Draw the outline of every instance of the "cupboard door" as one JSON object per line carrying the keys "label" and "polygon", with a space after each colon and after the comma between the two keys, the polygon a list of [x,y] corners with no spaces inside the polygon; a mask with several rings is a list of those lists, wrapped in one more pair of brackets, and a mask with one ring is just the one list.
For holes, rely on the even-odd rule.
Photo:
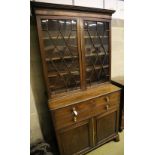
{"label": "cupboard door", "polygon": [[80,58],[79,54],[77,32],[77,19],[66,19],[59,17],[54,17],[42,16],[36,21],[38,21],[39,32],[40,38],[39,36],[41,47],[42,57],[44,64],[45,75],[47,82],[47,86],[51,96],[52,95],[53,95],[70,91],[75,90],[80,88],[80,71],[79,58]]}
{"label": "cupboard door", "polygon": [[88,120],[78,123],[77,124],[67,128],[59,130],[57,136],[59,145],[61,152],[62,155],[69,155],[76,154],[80,154],[90,149],[91,145],[91,131],[92,129],[91,124],[89,120]]}
{"label": "cupboard door", "polygon": [[88,87],[94,84],[109,81],[110,75],[110,51],[110,25],[109,21],[100,21],[88,20],[84,20],[84,39],[83,37],[84,45],[83,43],[84,48],[83,48],[85,55],[85,70],[86,86]]}
{"label": "cupboard door", "polygon": [[100,115],[97,117],[96,118],[96,143],[98,144],[103,142],[108,138],[116,134],[117,130],[116,131],[117,125],[117,111],[115,111],[111,113],[106,115]]}

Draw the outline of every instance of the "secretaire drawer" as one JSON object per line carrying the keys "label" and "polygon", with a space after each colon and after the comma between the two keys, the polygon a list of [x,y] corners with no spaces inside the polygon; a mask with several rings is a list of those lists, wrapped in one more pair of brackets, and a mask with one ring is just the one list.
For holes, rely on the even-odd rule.
{"label": "secretaire drawer", "polygon": [[53,111],[54,121],[55,119],[55,126],[58,130],[58,128],[66,127],[66,126],[74,124],[78,122],[86,119],[90,117],[91,115],[92,106],[91,104],[87,104],[83,102],[81,103],[79,103],[72,105],[59,109]]}
{"label": "secretaire drawer", "polygon": [[107,111],[107,113],[114,109],[118,108],[118,107],[120,103],[120,92],[118,92],[120,91],[116,92],[102,96],[95,99],[92,99],[91,102],[93,108],[92,112],[93,110],[93,114],[94,116],[97,115],[101,113],[106,113]]}
{"label": "secretaire drawer", "polygon": [[118,108],[120,101],[120,91],[112,93],[106,95],[91,99],[75,104],[62,108],[58,109],[53,111],[53,115],[55,124],[55,126],[57,129],[65,127],[76,123],[94,116],[101,113],[109,112],[115,108]]}
{"label": "secretaire drawer", "polygon": [[120,92],[118,92],[120,91],[116,92],[102,96],[89,100],[84,103],[88,102],[93,103],[91,104],[95,106],[93,107],[97,106],[110,104],[111,105],[118,105],[120,101]]}
{"label": "secretaire drawer", "polygon": [[103,113],[107,113],[114,109],[118,108],[120,101],[120,93],[119,91],[117,92],[112,93],[105,95],[101,96],[87,101],[83,102],[83,104],[91,106],[90,107],[91,111],[88,113],[92,116],[99,115],[97,114]]}

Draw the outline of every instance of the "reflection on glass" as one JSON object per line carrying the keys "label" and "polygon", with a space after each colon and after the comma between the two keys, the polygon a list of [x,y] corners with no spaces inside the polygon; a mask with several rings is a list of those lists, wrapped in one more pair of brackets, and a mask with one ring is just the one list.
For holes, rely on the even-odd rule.
{"label": "reflection on glass", "polygon": [[84,34],[85,50],[86,68],[86,78],[87,86],[91,85],[94,83],[99,83],[104,82],[109,80],[109,24],[108,22],[94,21],[84,21]]}
{"label": "reflection on glass", "polygon": [[43,19],[41,20],[42,30],[42,38],[44,43],[44,47],[46,60],[48,71],[48,78],[51,91],[51,93],[59,93],[69,91],[76,89],[78,89],[80,86],[79,64],[79,59],[77,47],[77,21],[75,20],[54,19]]}

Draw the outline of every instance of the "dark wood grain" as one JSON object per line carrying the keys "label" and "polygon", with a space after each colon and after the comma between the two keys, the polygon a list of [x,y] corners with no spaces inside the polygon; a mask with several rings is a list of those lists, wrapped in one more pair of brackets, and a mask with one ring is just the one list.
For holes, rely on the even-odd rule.
{"label": "dark wood grain", "polygon": [[103,9],[86,7],[78,6],[70,5],[66,5],[54,4],[50,3],[36,2],[31,1],[30,4],[32,8],[39,8],[46,9],[44,8],[48,9],[52,9],[65,10],[73,10],[82,12],[86,12],[90,11],[88,12],[99,13],[111,15],[115,12],[115,10],[111,10]]}
{"label": "dark wood grain", "polygon": [[83,77],[82,81],[83,79],[82,84],[83,82],[82,90],[86,90],[86,82],[85,78],[86,80],[85,67],[85,59],[84,61],[85,57],[84,49],[83,38],[84,34],[83,29],[83,19],[81,18],[79,18],[79,24],[80,34],[79,39],[80,37],[80,43],[81,55],[82,67],[81,65],[82,69],[82,73]]}
{"label": "dark wood grain", "polygon": [[[76,124],[76,123],[86,119],[90,118],[99,114],[103,114],[105,113],[107,114],[112,111],[110,110],[116,109],[119,107],[120,99],[120,92],[116,92],[114,93],[105,95],[105,96],[98,97],[93,99],[87,100],[80,103],[74,104],[73,105],[62,108],[55,110],[54,109],[53,116],[55,119],[55,126],[57,129],[60,128],[64,127],[69,125]],[[77,111],[78,115],[77,117],[77,121],[75,123],[74,121],[73,108]],[[106,99],[108,96],[109,100],[107,103]],[[107,108],[108,105],[108,110]]]}
{"label": "dark wood grain", "polygon": [[110,35],[109,40],[109,60],[110,64],[109,62],[110,67],[108,68],[110,68],[109,72],[110,78],[109,76],[109,81],[111,79],[111,75],[112,65],[111,64],[112,58],[111,54],[112,54],[111,48],[112,50],[112,43],[111,45],[112,39],[111,35],[112,37],[112,33],[111,20],[109,23],[109,37]]}
{"label": "dark wood grain", "polygon": [[95,86],[85,91],[80,91],[76,93],[72,93],[65,96],[59,97],[54,98],[49,100],[49,109],[53,110],[56,109],[64,107],[77,103],[82,102],[86,100],[88,100],[93,98],[98,97],[111,93],[115,92],[120,90],[121,89],[109,83],[105,84],[103,84],[99,86]]}
{"label": "dark wood grain", "polygon": [[[51,72],[49,72],[49,65],[52,61],[52,66],[54,64],[53,61],[58,61],[58,59],[60,63],[65,62],[65,65],[69,59],[72,60],[72,56],[64,56],[52,58],[49,54],[47,58],[46,55],[45,57],[47,50],[52,50],[52,46],[47,48],[44,43],[45,41],[43,38],[43,33],[44,33],[42,29],[41,22],[42,19],[47,20],[64,20],[62,21],[71,20],[76,20],[77,24],[77,41],[78,55],[80,56],[74,56],[75,59],[77,57],[79,62],[79,67],[77,63],[76,69],[78,66],[79,68],[79,72],[80,80],[78,80],[75,76],[74,79],[76,81],[76,85],[79,84],[80,86],[73,89],[72,90],[72,91],[77,92],[77,90],[85,90],[89,88],[89,86],[86,81],[92,79],[86,79],[86,70],[89,70],[91,74],[94,76],[96,76],[95,73],[92,74],[93,67],[99,74],[101,68],[107,68],[108,71],[104,80],[103,81],[105,82],[110,80],[111,74],[111,30],[109,26],[109,41],[108,39],[109,44],[109,48],[108,52],[109,58],[109,64],[106,65],[108,66],[98,65],[98,66],[94,64],[92,69],[92,66],[86,68],[86,56],[85,48],[84,29],[84,21],[88,20],[96,22],[102,21],[103,22],[107,22],[110,24],[111,15],[109,13],[108,15],[103,13],[99,12],[95,14],[95,13],[90,12],[87,14],[83,12],[71,12],[69,11],[72,10],[72,6],[70,10],[70,6],[65,12],[59,8],[63,7],[58,5],[54,6],[49,4],[49,8],[53,7],[52,8],[52,9],[47,10],[47,5],[46,3],[44,8],[44,4],[40,3],[32,4],[33,8],[35,9],[35,13],[37,18],[37,24],[39,37],[40,45],[40,49],[42,57],[44,71],[44,75],[46,83],[49,98],[53,98],[67,95],[69,91],[71,91],[67,84],[70,79],[67,79],[66,76],[70,77],[69,76],[74,74],[72,71],[72,73],[67,70],[67,71],[60,70],[60,66],[59,64],[59,69],[56,69],[56,64],[54,67],[55,71]],[[59,49],[58,45],[54,44],[54,48]],[[104,15],[109,16],[109,19],[105,19]],[[66,48],[70,49],[70,47],[65,43]],[[62,39],[63,37],[64,43],[65,41],[66,42],[63,35]],[[53,10],[57,7],[56,6],[58,6],[57,10]],[[51,84],[51,80],[52,82],[57,84]],[[37,11],[41,12],[38,15]],[[62,68],[64,67],[62,63],[62,65],[61,69]],[[106,12],[110,12],[107,9]],[[55,77],[55,80],[51,79]],[[71,66],[74,68],[74,65]],[[72,49],[71,52],[73,52]],[[53,90],[55,89],[56,91]]]}
{"label": "dark wood grain", "polygon": [[111,113],[106,115],[107,116],[103,115],[100,115],[96,117],[96,142],[98,144],[103,142],[101,141],[103,141],[110,136],[116,134],[116,123],[117,111],[115,111]]}
{"label": "dark wood grain", "polygon": [[58,11],[60,10],[55,10],[43,9],[45,10],[40,9],[36,9],[35,12],[36,15],[41,15],[41,16],[45,15],[52,16],[58,16],[73,17],[79,17],[83,18],[87,17],[92,18],[96,18],[96,17],[104,19],[111,20],[111,16],[110,15],[106,15],[101,13],[95,13],[87,12],[81,13],[77,11],[73,11],[69,10],[68,11],[64,10]]}
{"label": "dark wood grain", "polygon": [[38,34],[39,42],[41,55],[42,59],[43,69],[45,82],[46,84],[46,86],[48,97],[50,96],[49,82],[48,81],[47,68],[45,64],[46,64],[45,59],[45,55],[43,47],[44,48],[43,42],[41,38],[42,38],[41,29],[41,25],[40,27],[41,23],[39,15],[38,17],[37,15],[36,19]]}
{"label": "dark wood grain", "polygon": [[[111,78],[111,16],[116,11],[111,10],[73,6],[36,2],[31,2],[31,7],[33,12],[36,17],[39,40],[45,79],[48,95],[48,106],[51,113],[51,117],[57,139],[60,154],[63,155],[83,155],[92,150],[111,140],[118,139],[118,133],[119,113],[121,89],[110,82]],[[90,46],[93,46],[96,52],[98,44],[94,43],[93,39],[99,39],[102,47],[101,37],[106,40],[108,47],[108,52],[106,53],[100,51],[100,54],[91,51],[90,53],[86,52],[86,38],[91,40]],[[85,21],[88,21],[96,23],[96,30],[92,32],[97,34],[97,36],[89,34],[89,36],[85,36],[85,29],[84,27]],[[87,73],[90,72],[95,78],[95,72],[100,73],[103,68],[104,74],[101,78],[97,77],[89,87],[87,83]],[[109,60],[106,64],[98,63],[91,66],[90,62],[86,63],[87,58],[96,62],[99,62],[101,55],[103,59],[106,54]],[[103,24],[102,28],[103,32],[107,32],[108,36],[104,36],[104,33],[100,35],[97,28],[97,23]],[[67,48],[70,55],[65,54]],[[71,32],[75,32],[73,36],[71,36]],[[109,28],[105,28],[108,23]],[[53,41],[53,40],[57,40],[57,44]],[[73,79],[75,83],[70,83]],[[76,28],[73,26],[76,22]],[[72,88],[68,87],[69,83]],[[66,25],[69,23],[71,27]],[[64,69],[65,66],[67,70]],[[103,46],[103,50],[105,50]]]}
{"label": "dark wood grain", "polygon": [[67,128],[64,128],[56,132],[59,134],[57,136],[59,140],[59,144],[61,145],[61,153],[64,155],[71,155],[75,153],[78,154],[80,154],[90,149],[91,148],[90,137],[90,130],[92,127],[89,120],[85,120],[85,121],[79,123],[75,125],[71,126]]}
{"label": "dark wood grain", "polygon": [[116,77],[112,78],[112,81],[111,82],[115,85],[121,88],[121,95],[120,104],[120,108],[119,123],[119,131],[122,131],[124,128],[124,77],[122,76],[118,76],[120,77]]}

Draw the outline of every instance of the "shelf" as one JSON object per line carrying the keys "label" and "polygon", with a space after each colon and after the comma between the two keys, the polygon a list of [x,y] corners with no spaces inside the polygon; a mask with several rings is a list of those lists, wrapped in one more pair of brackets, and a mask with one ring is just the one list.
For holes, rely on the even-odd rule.
{"label": "shelf", "polygon": [[[44,48],[45,51],[52,50],[55,48],[54,45],[51,45]],[[59,47],[64,48],[64,47],[66,48],[68,47],[64,45],[63,47],[63,45],[59,46],[61,45],[56,45],[56,46],[59,50]],[[77,46],[69,46],[69,48],[77,48]]]}
{"label": "shelf", "polygon": [[[55,88],[56,89],[60,89],[62,87],[60,86],[50,85],[49,88],[54,89]],[[80,81],[78,80],[75,82],[78,84],[80,84]]]}
{"label": "shelf", "polygon": [[[91,36],[91,38],[99,38],[99,36]],[[100,38],[108,38],[108,36],[100,36]],[[90,38],[90,36],[84,36],[85,39]]]}
{"label": "shelf", "polygon": [[[88,78],[89,79],[86,79],[87,84],[92,85],[90,86],[95,86],[96,85],[97,87],[97,84],[102,83],[102,80],[100,81],[91,81],[92,80]],[[109,76],[111,75],[107,75],[105,76]],[[90,81],[92,82],[90,84]]]}
{"label": "shelf", "polygon": [[51,89],[56,87],[54,86],[56,85],[50,85],[49,88],[51,88]]}
{"label": "shelf", "polygon": [[[56,36],[52,37],[52,35],[50,39],[50,37],[43,37],[43,40],[56,39],[69,39],[68,36],[63,37],[59,37],[57,38]],[[77,39],[77,37],[75,36],[70,36],[70,39]]]}
{"label": "shelf", "polygon": [[[90,82],[91,79],[87,78],[86,81],[89,82]],[[106,75],[104,76],[109,77],[111,75]],[[94,82],[95,82],[95,81],[94,80]],[[96,83],[97,83],[97,82],[96,81]]]}
{"label": "shelf", "polygon": [[[86,54],[85,57],[90,57],[97,56],[97,53],[93,53],[89,54]],[[108,55],[110,54],[105,54],[103,51],[102,53],[98,53],[98,56]]]}
{"label": "shelf", "polygon": [[[52,73],[48,73],[48,77],[50,78],[57,77],[59,76],[57,72],[50,72]],[[62,76],[67,75],[70,73],[67,71],[60,71],[59,74]],[[86,67],[86,72],[89,72],[93,70],[94,69],[91,65],[91,67]],[[75,75],[79,75],[79,71],[71,71],[71,74]],[[98,70],[102,68],[102,66],[100,65],[95,65],[95,69]],[[108,65],[104,65],[103,68],[107,68],[110,66]]]}
{"label": "shelf", "polygon": [[[57,37],[59,38],[55,37],[50,37],[52,38],[48,37],[43,37],[43,40],[50,40],[51,38],[54,39],[58,39],[56,40],[63,39],[63,37]],[[71,36],[70,39],[77,39],[77,37],[73,36]],[[99,38],[99,36],[91,36],[91,38]],[[108,36],[100,36],[100,38],[108,38]],[[84,36],[85,40],[86,39],[90,38],[90,36]],[[65,36],[64,39],[68,39],[68,36]]]}
{"label": "shelf", "polygon": [[[93,69],[94,69],[92,65],[91,67],[86,67],[86,71],[89,72]],[[100,65],[95,65],[95,69],[97,70],[102,68],[102,66]],[[108,65],[104,65],[103,68],[108,68],[110,66]]]}
{"label": "shelf", "polygon": [[[50,61],[61,60],[61,57],[53,57],[51,58],[46,58],[45,61],[50,62]],[[63,59],[68,59],[77,58],[79,57],[75,55],[73,56],[64,56]]]}
{"label": "shelf", "polygon": [[103,45],[100,44],[95,44],[94,46],[91,44],[86,44],[85,47],[86,51],[88,48],[92,48],[93,46],[93,50],[95,45],[95,48],[101,48],[99,47],[103,48],[104,45],[104,49],[105,48],[108,47],[108,42],[107,44],[103,44]]}
{"label": "shelf", "polygon": [[[62,71],[60,72],[58,73],[60,74],[56,73],[58,72],[54,72],[48,73],[48,77],[51,78],[55,77],[59,77],[59,74],[61,75],[61,76],[68,75],[70,73],[67,71]],[[71,74],[75,75],[79,75],[80,74],[79,71],[71,71]]]}
{"label": "shelf", "polygon": [[[48,62],[52,61],[61,60],[61,57],[52,57],[50,58],[46,58],[45,61]],[[73,55],[75,56],[65,56],[62,58],[67,59],[73,59],[74,58],[75,59],[79,57],[80,56]],[[85,57],[92,57],[97,56],[97,54],[95,53],[91,53],[93,54],[86,54]],[[102,53],[98,53],[98,57],[99,56],[107,55],[109,54]]]}
{"label": "shelf", "polygon": [[[63,97],[65,95],[70,95],[70,93],[69,92],[71,91],[75,93],[79,91],[80,89],[79,85],[78,87],[70,88],[66,89],[65,87],[65,89],[61,89],[50,91],[50,95],[51,94],[53,99],[59,97]],[[69,94],[67,94],[68,92]]]}

